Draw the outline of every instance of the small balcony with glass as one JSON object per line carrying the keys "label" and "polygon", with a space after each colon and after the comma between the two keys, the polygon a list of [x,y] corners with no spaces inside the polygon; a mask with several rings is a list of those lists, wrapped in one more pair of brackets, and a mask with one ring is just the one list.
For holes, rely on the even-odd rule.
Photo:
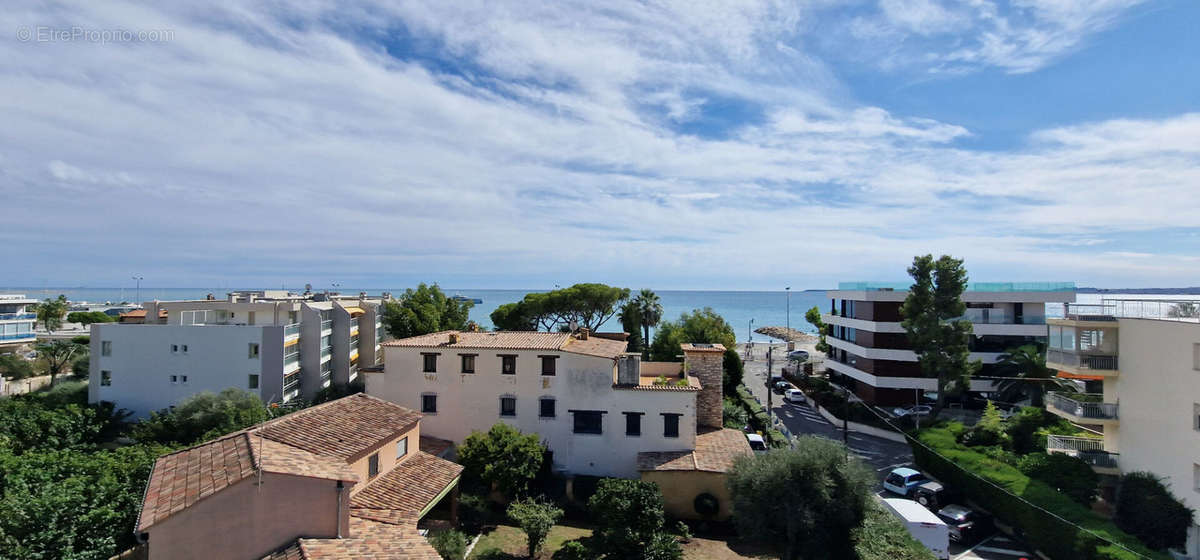
{"label": "small balcony with glass", "polygon": [[1102,439],[1098,437],[1088,437],[1061,435],[1047,435],[1046,453],[1060,453],[1079,458],[1092,467],[1098,474],[1119,474],[1119,454],[1107,450]]}
{"label": "small balcony with glass", "polygon": [[1119,371],[1118,348],[1118,322],[1114,319],[1107,319],[1099,315],[1073,315],[1068,314],[1066,318],[1048,320],[1048,346],[1046,360],[1047,366],[1060,371],[1060,375],[1065,372],[1064,377],[1098,378],[1116,376]]}
{"label": "small balcony with glass", "polygon": [[1046,403],[1048,411],[1077,424],[1090,425],[1115,426],[1119,421],[1118,404],[1103,402],[1103,395],[1092,393],[1080,393],[1052,392],[1047,395]]}

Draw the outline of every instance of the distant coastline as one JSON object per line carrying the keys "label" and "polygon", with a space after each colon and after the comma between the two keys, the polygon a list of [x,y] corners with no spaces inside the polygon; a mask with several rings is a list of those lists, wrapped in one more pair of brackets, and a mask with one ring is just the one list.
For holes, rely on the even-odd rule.
{"label": "distant coastline", "polygon": [[1104,288],[1080,287],[1076,289],[1076,293],[1099,294],[1127,294],[1150,295],[1200,295],[1200,287],[1174,288]]}

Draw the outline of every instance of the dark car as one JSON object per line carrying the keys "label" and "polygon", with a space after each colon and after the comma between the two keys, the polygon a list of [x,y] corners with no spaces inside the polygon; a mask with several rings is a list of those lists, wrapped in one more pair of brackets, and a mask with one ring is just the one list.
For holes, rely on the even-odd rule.
{"label": "dark car", "polygon": [[792,388],[792,386],[789,382],[783,381],[778,381],[773,384],[773,389],[775,393],[780,394],[784,394],[787,390]]}
{"label": "dark car", "polygon": [[921,484],[911,491],[912,498],[919,503],[929,509],[935,512],[955,500],[953,495],[952,497],[950,490],[940,483],[935,481],[929,481]]}
{"label": "dark car", "polygon": [[992,520],[989,515],[958,505],[951,504],[944,507],[937,512],[937,516],[948,525],[950,539],[962,543],[969,543],[977,541],[991,533],[993,528]]}

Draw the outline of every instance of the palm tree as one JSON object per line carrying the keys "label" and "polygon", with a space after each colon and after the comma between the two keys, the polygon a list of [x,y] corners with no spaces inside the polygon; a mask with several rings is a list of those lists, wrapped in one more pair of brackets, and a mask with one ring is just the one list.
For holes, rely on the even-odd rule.
{"label": "palm tree", "polygon": [[1029,394],[1032,407],[1044,407],[1044,396],[1046,392],[1047,386],[1066,387],[1068,382],[1057,377],[1057,371],[1046,366],[1045,355],[1037,345],[1030,344],[1011,349],[1005,353],[1001,354],[997,363],[1003,367],[1010,368],[1016,372],[1016,376],[1011,378],[1000,381],[996,384],[997,391],[1003,394],[1012,394],[1022,389]]}
{"label": "palm tree", "polygon": [[659,298],[651,289],[642,289],[635,299],[640,310],[645,345],[648,350],[650,343],[650,328],[658,325],[661,320],[664,311]]}

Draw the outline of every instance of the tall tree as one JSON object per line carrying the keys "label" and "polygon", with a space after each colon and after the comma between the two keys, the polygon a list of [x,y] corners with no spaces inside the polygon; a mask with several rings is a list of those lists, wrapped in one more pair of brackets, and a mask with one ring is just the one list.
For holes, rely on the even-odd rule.
{"label": "tall tree", "polygon": [[642,321],[641,308],[636,298],[631,300],[626,301],[621,307],[617,317],[622,326],[623,331],[629,334],[628,344],[628,351],[648,353],[648,346],[645,342],[646,340],[642,335]]}
{"label": "tall tree", "polygon": [[458,448],[458,460],[464,467],[464,481],[471,483],[481,483],[489,490],[495,490],[510,498],[524,494],[529,484],[537,475],[542,465],[546,451],[537,434],[524,434],[506,423],[497,423],[486,432],[473,431]]}
{"label": "tall tree", "polygon": [[682,555],[676,539],[665,530],[665,509],[661,491],[655,483],[637,480],[606,478],[599,482],[596,492],[588,501],[588,507],[597,525],[589,546],[592,550],[592,558],[632,560],[656,560],[677,559]]}
{"label": "tall tree", "polygon": [[437,284],[429,285],[422,283],[414,290],[410,288],[396,301],[389,301],[384,304],[382,321],[392,337],[404,338],[446,330],[465,330],[469,317],[469,311],[473,304],[470,300],[459,301],[447,296]]}
{"label": "tall tree", "polygon": [[38,354],[46,363],[48,372],[51,377],[51,385],[55,384],[57,376],[78,353],[86,352],[86,347],[73,341],[65,340],[55,340],[50,342],[37,344],[35,348]]}
{"label": "tall tree", "polygon": [[724,319],[711,308],[706,308],[682,314],[677,322],[668,321],[661,323],[655,334],[650,350],[651,358],[657,361],[679,361],[680,343],[720,343],[728,349],[734,348],[736,344],[736,337],[733,329]]}
{"label": "tall tree", "polygon": [[944,255],[935,261],[931,255],[916,256],[908,271],[914,281],[902,306],[902,325],[915,352],[924,375],[937,379],[937,400],[931,415],[936,418],[944,408],[948,392],[959,393],[968,388],[971,375],[980,367],[980,362],[969,362],[969,338],[972,332],[972,323],[961,318],[965,313],[966,307],[961,298],[967,284],[967,274],[961,260]]}
{"label": "tall tree", "polygon": [[644,340],[650,341],[650,329],[658,325],[662,318],[664,310],[658,295],[649,289],[642,289],[635,299],[640,310],[642,320],[643,336]]}
{"label": "tall tree", "polygon": [[827,352],[831,349],[826,340],[828,326],[824,323],[818,306],[814,306],[806,312],[805,319],[817,329],[819,336],[819,340],[815,347],[816,351]]}
{"label": "tall tree", "polygon": [[999,356],[998,366],[1015,374],[1014,378],[1001,380],[996,384],[997,391],[1003,394],[1014,394],[1021,389],[1030,396],[1031,406],[1039,408],[1044,407],[1044,398],[1047,388],[1065,386],[1065,381],[1056,377],[1056,371],[1047,367],[1045,355],[1037,345],[1031,344],[1011,349]]}
{"label": "tall tree", "polygon": [[[629,298],[630,289],[594,283],[583,283],[552,291],[527,294],[519,303],[502,305],[492,315],[493,323],[499,330],[520,330],[543,329],[550,332],[568,330],[572,324],[577,328],[587,328],[594,333],[617,313],[622,303]],[[528,327],[518,329],[510,327]]]}
{"label": "tall tree", "polygon": [[68,302],[65,295],[60,294],[57,298],[53,299],[47,298],[41,303],[35,305],[35,310],[37,317],[37,322],[40,322],[47,331],[52,333],[62,327],[63,322],[63,318],[68,309]]}

